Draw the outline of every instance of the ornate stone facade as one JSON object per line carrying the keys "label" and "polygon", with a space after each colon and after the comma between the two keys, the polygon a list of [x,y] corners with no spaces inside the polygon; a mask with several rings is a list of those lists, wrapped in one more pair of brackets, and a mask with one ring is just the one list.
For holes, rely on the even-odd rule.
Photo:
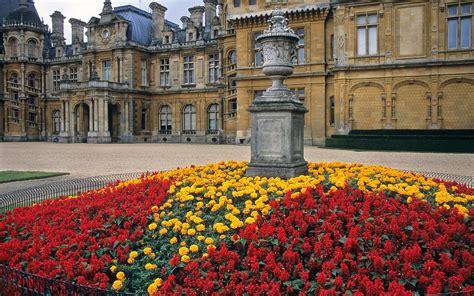
{"label": "ornate stone facade", "polygon": [[51,32],[41,21],[31,0],[8,0],[0,35],[0,139],[7,141],[40,140],[66,142],[175,142],[248,143],[251,137],[251,118],[247,110],[255,98],[271,85],[262,72],[262,46],[256,39],[266,28],[271,11],[277,7],[282,9],[300,40],[297,47],[295,73],[286,82],[309,111],[305,117],[304,139],[306,144],[324,146],[326,138],[334,134],[344,134],[354,129],[474,129],[474,52],[473,1],[461,0],[400,1],[258,0],[253,4],[248,0],[205,0],[202,6],[190,8],[189,15],[181,18],[181,26],[165,19],[166,8],[156,2],[150,5],[151,13],[129,6],[113,7],[110,1],[106,0],[100,17],[92,17],[87,23],[76,19],[68,20],[72,27],[71,45],[64,42],[64,16],[59,12],[52,13],[53,25]]}

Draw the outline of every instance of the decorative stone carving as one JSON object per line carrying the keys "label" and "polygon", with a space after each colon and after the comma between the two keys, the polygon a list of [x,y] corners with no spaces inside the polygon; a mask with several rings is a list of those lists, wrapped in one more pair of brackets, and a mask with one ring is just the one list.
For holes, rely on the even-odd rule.
{"label": "decorative stone carving", "polygon": [[263,73],[273,81],[272,86],[265,91],[262,95],[256,98],[248,110],[251,112],[252,119],[251,160],[246,176],[258,176],[290,178],[307,173],[307,163],[304,159],[304,113],[308,111],[303,105],[283,83],[284,79],[293,73],[293,61],[296,51],[296,44],[300,38],[288,26],[288,21],[284,16],[284,12],[280,10],[275,10],[269,24],[269,29],[256,39],[262,44],[264,60]]}

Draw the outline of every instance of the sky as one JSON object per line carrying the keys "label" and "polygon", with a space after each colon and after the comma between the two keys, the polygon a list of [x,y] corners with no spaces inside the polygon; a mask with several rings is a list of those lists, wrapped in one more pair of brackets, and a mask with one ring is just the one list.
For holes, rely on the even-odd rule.
{"label": "sky", "polygon": [[[61,12],[66,18],[64,22],[64,28],[66,41],[69,45],[71,41],[71,26],[69,22],[69,18],[74,18],[79,19],[87,23],[93,15],[94,16],[98,17],[102,10],[104,0],[35,0],[35,6],[40,16],[49,27],[51,30],[51,19],[50,15],[56,10]],[[189,16],[188,8],[198,5],[203,5],[203,0],[154,0],[169,9],[166,12],[166,19],[181,25],[180,17],[185,15]],[[154,2],[151,0],[112,0],[112,6],[132,5],[140,8],[146,11],[150,12],[149,3]]]}

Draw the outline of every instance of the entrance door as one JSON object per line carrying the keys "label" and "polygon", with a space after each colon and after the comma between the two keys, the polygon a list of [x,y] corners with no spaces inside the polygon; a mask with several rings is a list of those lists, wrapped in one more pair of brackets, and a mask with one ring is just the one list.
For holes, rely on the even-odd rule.
{"label": "entrance door", "polygon": [[117,104],[110,104],[109,102],[108,109],[108,125],[111,138],[112,142],[120,142],[121,138],[120,137],[120,106]]}
{"label": "entrance door", "polygon": [[75,129],[76,142],[83,143],[87,143],[87,138],[90,128],[89,124],[90,114],[89,106],[85,103],[81,103],[76,107],[75,114],[76,118]]}

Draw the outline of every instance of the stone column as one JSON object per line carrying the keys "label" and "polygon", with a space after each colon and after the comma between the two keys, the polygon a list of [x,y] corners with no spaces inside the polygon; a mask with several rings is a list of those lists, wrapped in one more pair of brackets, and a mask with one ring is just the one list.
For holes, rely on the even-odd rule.
{"label": "stone column", "polygon": [[98,132],[99,131],[98,122],[99,124],[98,119],[99,112],[98,110],[99,108],[98,99],[94,99],[93,101],[94,105],[94,131]]}
{"label": "stone column", "polygon": [[252,119],[251,161],[246,176],[257,176],[290,178],[308,173],[307,163],[304,158],[304,115],[307,110],[303,105],[283,83],[284,78],[294,73],[292,60],[296,57],[296,44],[299,38],[288,26],[288,21],[284,16],[284,12],[280,10],[275,10],[269,24],[269,29],[256,39],[262,43],[264,60],[263,73],[272,79],[272,86],[266,90],[262,96],[255,99],[249,109]]}

